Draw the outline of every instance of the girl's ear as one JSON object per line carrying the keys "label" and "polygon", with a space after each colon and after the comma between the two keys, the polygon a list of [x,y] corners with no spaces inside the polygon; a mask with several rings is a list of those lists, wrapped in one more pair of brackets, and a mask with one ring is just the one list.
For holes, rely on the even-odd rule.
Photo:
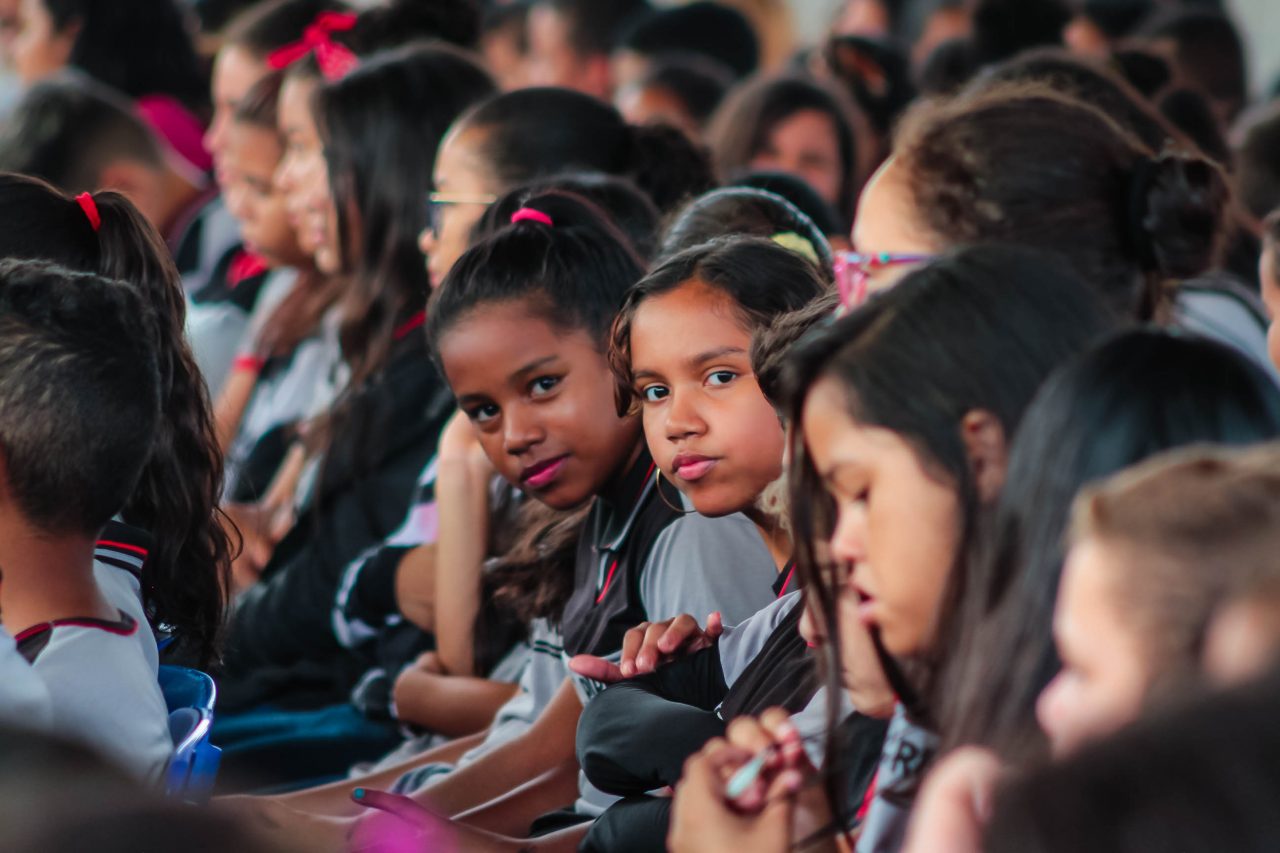
{"label": "girl's ear", "polygon": [[1007,444],[1003,426],[993,414],[984,410],[972,410],[963,417],[961,423],[962,436],[979,499],[984,504],[995,502],[1003,486],[1007,468]]}

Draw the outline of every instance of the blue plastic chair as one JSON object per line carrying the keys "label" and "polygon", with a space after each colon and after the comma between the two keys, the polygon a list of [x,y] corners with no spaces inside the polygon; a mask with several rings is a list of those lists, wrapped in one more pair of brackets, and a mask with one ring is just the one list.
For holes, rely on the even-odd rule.
{"label": "blue plastic chair", "polygon": [[163,665],[159,667],[159,682],[169,713],[169,728],[174,747],[166,778],[166,794],[170,797],[197,804],[206,803],[212,791],[221,759],[221,750],[209,742],[209,733],[213,723],[216,688],[211,677],[200,671],[179,666]]}

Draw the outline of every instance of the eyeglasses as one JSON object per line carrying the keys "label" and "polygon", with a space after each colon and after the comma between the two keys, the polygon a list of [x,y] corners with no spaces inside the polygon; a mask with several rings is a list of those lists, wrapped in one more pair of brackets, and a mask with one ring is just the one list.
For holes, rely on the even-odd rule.
{"label": "eyeglasses", "polygon": [[498,200],[498,196],[493,194],[471,193],[452,193],[432,192],[427,196],[426,207],[428,228],[436,235],[440,233],[442,210],[447,207],[460,204],[469,204],[490,205]]}
{"label": "eyeglasses", "polygon": [[838,314],[844,314],[863,304],[868,298],[870,280],[876,273],[886,268],[924,263],[932,259],[931,255],[882,253],[874,254],[862,254],[854,252],[837,252],[834,260],[835,276],[841,304]]}

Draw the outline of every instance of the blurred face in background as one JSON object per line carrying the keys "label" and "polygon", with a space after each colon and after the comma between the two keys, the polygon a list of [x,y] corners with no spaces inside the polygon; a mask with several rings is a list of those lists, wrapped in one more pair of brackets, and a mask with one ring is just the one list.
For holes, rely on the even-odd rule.
{"label": "blurred face in background", "polygon": [[233,122],[227,126],[224,156],[227,180],[222,189],[228,208],[241,224],[241,235],[249,250],[263,257],[274,266],[297,265],[306,260],[298,245],[296,234],[289,222],[286,196],[275,187],[274,178],[283,151],[276,130],[241,122]]}
{"label": "blurred face in background", "polygon": [[[219,172],[222,168],[221,160],[227,143],[228,127],[239,103],[249,91],[268,71],[266,64],[243,48],[236,45],[229,45],[220,51],[213,65],[211,81],[211,89],[213,104],[213,115],[204,138],[204,145],[213,157]],[[223,182],[220,174],[219,183]]]}
{"label": "blurred face in background", "polygon": [[320,272],[333,273],[340,269],[341,257],[337,239],[336,214],[329,186],[327,165],[322,145],[310,107],[310,97],[318,83],[314,80],[303,78],[288,78],[281,89],[279,104],[279,127],[284,146],[284,152],[275,175],[275,186],[284,197],[289,223],[295,231],[302,250],[313,257]]}
{"label": "blurred face in background", "polygon": [[72,23],[59,33],[43,0],[19,0],[11,45],[13,65],[23,82],[28,85],[57,73],[68,64],[78,33],[78,26]]}

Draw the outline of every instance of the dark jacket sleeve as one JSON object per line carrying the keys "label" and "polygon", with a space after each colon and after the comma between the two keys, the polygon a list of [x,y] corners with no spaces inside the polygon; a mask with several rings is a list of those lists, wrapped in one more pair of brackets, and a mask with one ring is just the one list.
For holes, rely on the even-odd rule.
{"label": "dark jacket sleeve", "polygon": [[713,737],[724,735],[725,724],[714,711],[727,692],[717,648],[713,646],[663,667],[656,672],[610,686],[587,704],[580,719],[576,740],[579,763],[590,782],[602,791],[617,795],[632,795],[674,784],[679,778],[685,761]]}
{"label": "dark jacket sleeve", "polygon": [[[303,663],[324,664],[345,655],[334,633],[332,618],[336,592],[347,565],[395,531],[413,502],[419,476],[435,451],[438,435],[450,411],[449,395],[421,353],[416,359],[396,362],[361,402],[363,411],[355,415],[356,431],[335,439],[311,505],[301,511],[298,522],[277,548],[259,583],[238,600],[229,629],[219,695],[229,705],[270,700],[266,686],[252,684],[268,672],[273,683],[288,680],[279,670]],[[349,685],[334,685],[339,694]]]}

